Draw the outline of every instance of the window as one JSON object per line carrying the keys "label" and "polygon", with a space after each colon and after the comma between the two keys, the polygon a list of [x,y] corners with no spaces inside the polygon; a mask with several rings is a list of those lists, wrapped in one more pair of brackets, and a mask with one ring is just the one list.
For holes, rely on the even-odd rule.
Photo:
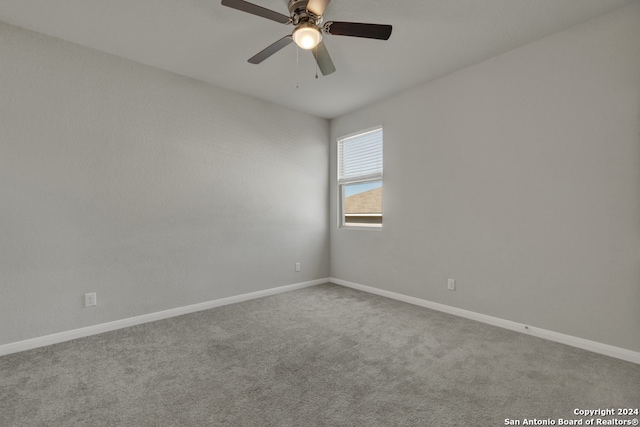
{"label": "window", "polygon": [[338,139],[338,188],[340,196],[340,212],[339,227],[382,227],[382,179],[383,171],[382,128],[376,128]]}

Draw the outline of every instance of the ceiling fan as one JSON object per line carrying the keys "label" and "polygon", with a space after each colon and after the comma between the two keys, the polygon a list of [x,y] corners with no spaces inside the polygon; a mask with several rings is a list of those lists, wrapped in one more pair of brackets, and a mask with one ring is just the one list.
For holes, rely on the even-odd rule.
{"label": "ceiling fan", "polygon": [[330,21],[323,24],[323,13],[331,0],[290,0],[288,6],[290,16],[285,15],[243,0],[222,0],[222,5],[272,20],[284,24],[293,24],[294,28],[292,33],[275,42],[248,60],[251,64],[258,64],[288,45],[294,41],[301,48],[312,52],[323,75],[332,74],[336,69],[322,39],[322,32],[333,35],[358,37],[383,40],[388,40],[392,31],[392,25]]}

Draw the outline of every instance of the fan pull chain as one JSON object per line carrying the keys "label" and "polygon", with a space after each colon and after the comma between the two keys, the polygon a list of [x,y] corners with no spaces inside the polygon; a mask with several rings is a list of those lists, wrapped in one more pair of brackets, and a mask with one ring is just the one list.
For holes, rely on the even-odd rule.
{"label": "fan pull chain", "polygon": [[296,47],[296,89],[300,88],[299,87],[299,49],[297,45]]}
{"label": "fan pull chain", "polygon": [[[316,71],[315,78],[318,79],[318,65],[317,61],[315,61],[316,63]],[[315,48],[315,53],[316,53],[315,57],[317,58],[318,57],[317,50],[317,45]]]}

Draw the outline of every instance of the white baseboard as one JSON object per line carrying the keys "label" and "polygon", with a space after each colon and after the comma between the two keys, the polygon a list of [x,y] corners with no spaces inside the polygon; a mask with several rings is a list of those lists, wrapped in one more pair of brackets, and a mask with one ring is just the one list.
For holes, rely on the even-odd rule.
{"label": "white baseboard", "polygon": [[503,328],[527,334],[638,364],[640,364],[640,353],[630,350],[514,322],[442,304],[335,278],[324,278],[220,299],[134,317],[63,332],[12,343],[0,345],[0,356],[45,346],[136,325],[245,301],[317,285],[329,282],[397,300]]}
{"label": "white baseboard", "polygon": [[486,315],[413,297],[335,278],[329,278],[330,282],[339,285],[386,297],[419,306],[450,314],[488,324],[560,343],[638,364],[640,364],[640,353],[630,350],[601,343],[530,326],[507,320]]}
{"label": "white baseboard", "polygon": [[329,282],[328,277],[274,288],[225,298],[162,311],[124,319],[81,328],[3,345],[0,345],[0,356],[32,349],[88,336],[132,326],[213,308],[286,292]]}

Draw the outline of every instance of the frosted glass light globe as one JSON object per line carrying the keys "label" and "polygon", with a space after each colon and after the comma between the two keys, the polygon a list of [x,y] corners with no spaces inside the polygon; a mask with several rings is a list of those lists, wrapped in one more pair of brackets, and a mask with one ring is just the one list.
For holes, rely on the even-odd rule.
{"label": "frosted glass light globe", "polygon": [[320,30],[312,24],[302,24],[295,29],[292,34],[293,39],[298,46],[303,49],[308,50],[312,49],[318,45],[322,39],[322,36]]}

